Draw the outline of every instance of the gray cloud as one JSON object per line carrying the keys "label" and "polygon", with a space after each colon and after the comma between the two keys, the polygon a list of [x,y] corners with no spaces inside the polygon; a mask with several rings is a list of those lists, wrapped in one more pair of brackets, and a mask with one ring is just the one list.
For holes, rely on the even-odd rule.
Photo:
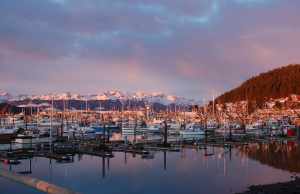
{"label": "gray cloud", "polygon": [[[129,0],[115,0],[107,1],[85,0],[42,1],[38,0],[16,1],[3,0],[0,7],[0,68],[1,82],[0,89],[11,92],[40,93],[59,92],[96,93],[108,90],[135,91],[140,90],[144,92],[160,91],[195,98],[203,98],[206,93],[213,93],[220,94],[237,86],[247,79],[264,71],[291,63],[299,63],[299,14],[297,9],[300,3],[296,1],[285,2],[280,0],[272,1],[212,0],[198,1],[194,0],[184,1],[162,0],[147,1]],[[31,84],[30,90],[24,86]]]}

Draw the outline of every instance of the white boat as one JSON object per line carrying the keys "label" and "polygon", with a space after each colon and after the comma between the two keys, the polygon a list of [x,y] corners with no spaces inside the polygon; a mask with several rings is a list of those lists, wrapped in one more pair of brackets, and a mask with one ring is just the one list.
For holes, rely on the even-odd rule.
{"label": "white boat", "polygon": [[[23,134],[19,134],[17,138],[15,140],[16,143],[23,144],[33,143],[34,144],[45,143],[49,143],[50,141],[50,134],[41,136],[38,131],[24,131],[24,133]],[[52,135],[52,142],[57,140],[57,136],[56,135]]]}
{"label": "white boat", "polygon": [[203,139],[206,137],[203,135],[183,135],[181,136],[185,139],[199,139],[197,140],[202,139]]}
{"label": "white boat", "polygon": [[205,135],[205,130],[196,129],[194,130],[187,130],[179,131],[180,135]]}
{"label": "white boat", "polygon": [[137,128],[135,129],[131,127],[132,128],[122,128],[122,133],[127,133],[142,132],[149,132],[149,128]]}
{"label": "white boat", "polygon": [[17,133],[19,129],[19,127],[13,126],[5,126],[2,128],[0,128],[0,133]]}
{"label": "white boat", "polygon": [[96,132],[95,129],[94,129],[90,127],[80,127],[78,128],[77,128],[75,136],[78,138],[82,137],[88,139],[99,139],[103,136],[103,132]]}
{"label": "white boat", "polygon": [[[42,119],[38,121],[38,126],[41,127],[50,127],[51,122],[49,121],[51,120],[48,120]],[[60,127],[61,125],[61,123],[60,122],[52,121],[52,126],[55,127]]]}
{"label": "white boat", "polygon": [[156,133],[161,133],[163,128],[163,126],[159,125],[149,125],[148,128],[144,128],[149,130],[149,132]]}

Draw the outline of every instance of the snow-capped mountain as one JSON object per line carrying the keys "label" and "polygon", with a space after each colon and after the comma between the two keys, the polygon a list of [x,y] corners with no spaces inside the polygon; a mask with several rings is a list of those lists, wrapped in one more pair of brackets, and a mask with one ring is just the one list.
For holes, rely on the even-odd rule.
{"label": "snow-capped mountain", "polygon": [[168,95],[161,93],[154,92],[154,93],[145,94],[139,91],[131,93],[127,92],[112,91],[108,91],[100,94],[91,94],[87,95],[73,94],[68,92],[63,94],[58,94],[30,95],[22,94],[15,96],[5,92],[0,94],[0,103],[6,102],[10,100],[11,101],[37,100],[52,100],[52,95],[54,100],[77,100],[81,101],[100,100],[111,100],[115,101],[118,100],[122,103],[129,101],[127,100],[134,101],[141,101],[149,103],[159,103],[163,105],[167,106],[174,103],[177,105],[191,105],[195,104],[199,105],[203,102],[197,101],[193,99],[188,99],[174,95]]}

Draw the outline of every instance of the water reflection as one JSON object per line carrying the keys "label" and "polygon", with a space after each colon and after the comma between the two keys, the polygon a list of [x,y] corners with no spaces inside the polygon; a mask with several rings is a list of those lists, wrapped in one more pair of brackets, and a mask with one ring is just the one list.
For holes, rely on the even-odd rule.
{"label": "water reflection", "polygon": [[243,161],[245,161],[245,157],[247,156],[253,160],[259,161],[262,164],[264,164],[272,167],[276,169],[279,169],[293,173],[300,173],[300,165],[298,161],[300,160],[299,143],[297,142],[287,141],[289,142],[278,143],[280,142],[270,142],[262,144],[253,143],[248,145],[249,146],[241,146],[237,147],[238,151],[237,154],[238,154],[240,150],[243,154]]}
{"label": "water reflection", "polygon": [[[77,155],[78,160],[74,160],[74,155],[68,163],[51,159],[36,157],[32,159],[35,160],[36,168],[31,168],[31,163],[31,159],[23,160],[21,165],[11,167],[0,162],[0,167],[7,169],[11,168],[14,172],[27,173],[26,175],[85,193],[97,193],[100,191],[106,193],[118,193],[122,192],[139,193],[166,193],[193,192],[198,191],[204,193],[234,193],[240,191],[246,186],[250,184],[266,184],[274,182],[285,181],[290,180],[291,172],[299,173],[299,166],[297,162],[300,156],[299,150],[297,142],[287,142],[283,144],[279,142],[260,144],[253,144],[238,146],[231,146],[227,148],[211,147],[206,147],[206,149],[182,149],[178,152],[158,151],[153,151],[145,155],[119,152],[115,153],[115,158],[108,158],[84,155]],[[9,193],[17,192],[16,188],[22,187],[25,193],[39,193],[39,191],[33,190],[25,186],[23,187],[12,181],[0,177],[0,186],[3,191]]]}

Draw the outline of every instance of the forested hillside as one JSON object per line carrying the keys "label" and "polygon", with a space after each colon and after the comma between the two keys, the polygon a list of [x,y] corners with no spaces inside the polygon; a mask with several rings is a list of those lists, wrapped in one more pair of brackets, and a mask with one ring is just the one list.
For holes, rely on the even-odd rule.
{"label": "forested hillside", "polygon": [[230,102],[234,102],[244,100],[248,97],[248,100],[261,101],[269,100],[271,98],[276,99],[278,98],[290,96],[290,94],[300,94],[300,64],[296,64],[294,65],[290,65],[275,69],[265,73],[261,73],[259,76],[253,77],[245,81],[242,85],[237,88],[223,94],[218,97],[216,101],[220,103]]}

